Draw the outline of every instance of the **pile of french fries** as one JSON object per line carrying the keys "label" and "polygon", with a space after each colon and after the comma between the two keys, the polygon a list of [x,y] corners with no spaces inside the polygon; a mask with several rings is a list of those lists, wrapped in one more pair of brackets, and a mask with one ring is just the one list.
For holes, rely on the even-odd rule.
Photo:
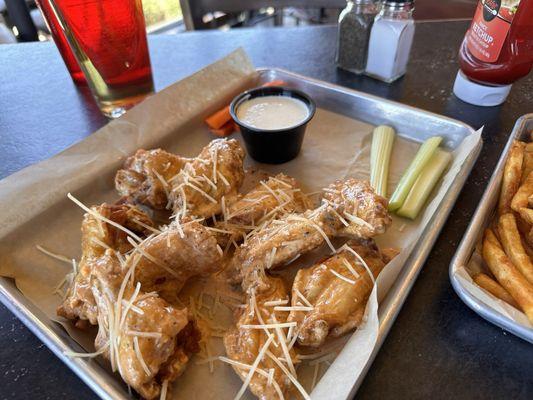
{"label": "pile of french fries", "polygon": [[504,172],[496,218],[484,234],[482,245],[482,255],[488,269],[487,273],[478,273],[473,279],[478,285],[493,295],[525,313],[529,320],[533,325],[533,171],[533,143],[514,141],[504,168]]}

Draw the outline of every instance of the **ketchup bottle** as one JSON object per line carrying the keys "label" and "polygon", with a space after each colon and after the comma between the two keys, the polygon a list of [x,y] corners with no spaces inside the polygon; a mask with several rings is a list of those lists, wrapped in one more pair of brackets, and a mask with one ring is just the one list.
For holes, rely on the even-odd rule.
{"label": "ketchup bottle", "polygon": [[457,75],[453,90],[455,95],[465,102],[482,106],[495,106],[504,102],[511,89],[512,83],[528,74],[533,65],[533,0],[479,0],[475,15],[462,43],[459,54],[459,60],[460,70]]}

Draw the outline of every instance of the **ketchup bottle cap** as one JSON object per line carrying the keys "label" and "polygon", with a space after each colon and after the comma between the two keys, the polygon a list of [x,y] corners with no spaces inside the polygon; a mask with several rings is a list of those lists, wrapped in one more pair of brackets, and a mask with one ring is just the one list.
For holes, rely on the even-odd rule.
{"label": "ketchup bottle cap", "polygon": [[454,84],[453,91],[458,98],[468,103],[480,106],[496,106],[502,104],[506,99],[511,89],[512,85],[499,85],[495,86],[483,85],[472,81],[467,78],[462,71],[459,70]]}

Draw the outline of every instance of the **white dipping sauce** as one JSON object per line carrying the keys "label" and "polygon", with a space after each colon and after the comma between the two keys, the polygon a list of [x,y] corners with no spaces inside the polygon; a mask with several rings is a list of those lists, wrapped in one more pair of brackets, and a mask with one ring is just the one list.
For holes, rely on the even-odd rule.
{"label": "white dipping sauce", "polygon": [[309,115],[309,109],[305,103],[298,99],[286,96],[282,96],[270,95],[271,96],[256,97],[242,103],[237,107],[236,115],[241,122],[251,127],[264,130],[273,130],[286,129],[297,125],[304,121]]}

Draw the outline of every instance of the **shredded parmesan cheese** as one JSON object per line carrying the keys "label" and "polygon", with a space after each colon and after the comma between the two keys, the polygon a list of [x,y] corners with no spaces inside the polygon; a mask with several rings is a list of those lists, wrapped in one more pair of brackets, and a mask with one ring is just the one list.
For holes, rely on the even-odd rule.
{"label": "shredded parmesan cheese", "polygon": [[151,376],[151,372],[146,363],[142,355],[139,344],[137,335],[136,337],[135,335],[133,339],[134,346],[134,350],[140,364],[147,376]]}
{"label": "shredded parmesan cheese", "polygon": [[360,274],[354,269],[346,258],[342,257],[342,261],[343,263],[346,267],[352,274],[357,280],[360,276]]}
{"label": "shredded parmesan cheese", "polygon": [[[283,332],[279,327],[280,326],[276,326],[274,329],[278,337],[278,341],[281,343],[281,347],[283,352],[284,353],[287,364],[291,372],[295,377],[296,375],[296,371],[293,364],[292,359],[290,355],[289,350],[287,347],[287,340]],[[277,322],[275,315],[272,315],[274,323],[278,323]]]}
{"label": "shredded parmesan cheese", "polygon": [[166,380],[163,381],[161,389],[160,400],[166,400],[167,395],[168,387],[169,382],[167,378]]}
{"label": "shredded parmesan cheese", "polygon": [[260,184],[274,197],[279,204],[282,204],[282,202],[280,198],[278,196],[264,181],[260,181]]}
{"label": "shredded parmesan cheese", "polygon": [[132,221],[141,226],[157,234],[161,233],[161,230],[160,230],[149,225],[137,219],[133,218],[132,217]]}
{"label": "shredded parmesan cheese", "polygon": [[265,324],[252,325],[254,324],[244,324],[240,325],[240,328],[245,329],[273,329],[277,327],[280,328],[288,328],[291,326],[295,326],[298,324],[295,322],[287,322],[283,323]]}
{"label": "shredded parmesan cheese", "polygon": [[365,268],[371,278],[372,281],[375,286],[375,282],[376,284],[375,278],[371,270],[367,264],[364,260],[356,251],[346,244],[341,247],[341,248],[346,250],[352,253],[361,263]]}
{"label": "shredded parmesan cheese", "polygon": [[305,296],[296,288],[295,291],[298,297],[309,307],[313,307],[313,306]]}
{"label": "shredded parmesan cheese", "polygon": [[192,184],[192,183],[187,182],[185,185],[195,190],[205,197],[211,202],[216,204],[217,202],[214,198],[198,187]]}
{"label": "shredded parmesan cheese", "polygon": [[277,357],[267,350],[266,353],[279,367],[285,374],[298,390],[301,393],[305,400],[311,400],[310,396],[309,395],[298,381],[295,376],[292,375],[283,364],[279,361]]}
{"label": "shredded parmesan cheese", "polygon": [[81,353],[69,351],[64,351],[63,354],[69,357],[76,358],[92,358],[102,354],[106,351],[108,347],[108,342],[107,344],[103,346],[98,350],[96,352],[88,353]]}
{"label": "shredded parmesan cheese", "polygon": [[353,285],[355,284],[355,281],[348,278],[339,273],[332,269],[327,269],[334,275],[340,279],[349,283]]}
{"label": "shredded parmesan cheese", "polygon": [[267,386],[271,386],[273,381],[275,368],[270,368],[269,370],[267,382]]}
{"label": "shredded parmesan cheese", "polygon": [[229,182],[223,174],[219,171],[218,170],[217,175],[221,180],[222,180],[224,184],[228,187],[230,186],[230,183]]}
{"label": "shredded parmesan cheese", "polygon": [[36,245],[36,248],[43,253],[53,258],[66,263],[70,264],[72,263],[71,259],[68,258],[62,255],[57,254],[50,251],[39,245]]}
{"label": "shredded parmesan cheese", "polygon": [[162,334],[158,332],[147,332],[133,331],[129,330],[125,332],[126,335],[131,336],[147,338],[151,338],[158,339],[162,337]]}
{"label": "shredded parmesan cheese", "polygon": [[262,347],[257,356],[249,371],[243,384],[238,392],[234,398],[234,400],[239,400],[242,396],[249,385],[252,378],[256,369],[263,358],[269,347],[274,337],[270,336]]}
{"label": "shredded parmesan cheese", "polygon": [[343,213],[345,217],[349,219],[350,221],[355,223],[359,225],[363,225],[370,229],[373,229],[373,226],[371,224],[364,220],[352,214],[348,213],[345,210]]}
{"label": "shredded parmesan cheese", "polygon": [[289,300],[287,299],[284,300],[280,299],[281,300],[276,300],[268,301],[263,303],[264,306],[275,306],[284,305],[288,304]]}
{"label": "shredded parmesan cheese", "polygon": [[142,242],[142,239],[134,233],[128,229],[117,223],[107,218],[102,216],[102,215],[86,206],[80,201],[74,197],[71,193],[67,193],[67,197],[85,211],[90,214],[95,218],[100,221],[106,222],[111,225],[124,232],[135,239],[139,242]]}
{"label": "shredded parmesan cheese", "polygon": [[320,226],[311,220],[307,218],[299,216],[294,215],[290,215],[289,219],[303,222],[310,225],[317,230],[324,239],[334,254],[337,251],[325,233]]}
{"label": "shredded parmesan cheese", "polygon": [[273,308],[276,311],[289,311],[287,312],[294,311],[311,311],[315,308],[311,307],[305,306],[277,306]]}

